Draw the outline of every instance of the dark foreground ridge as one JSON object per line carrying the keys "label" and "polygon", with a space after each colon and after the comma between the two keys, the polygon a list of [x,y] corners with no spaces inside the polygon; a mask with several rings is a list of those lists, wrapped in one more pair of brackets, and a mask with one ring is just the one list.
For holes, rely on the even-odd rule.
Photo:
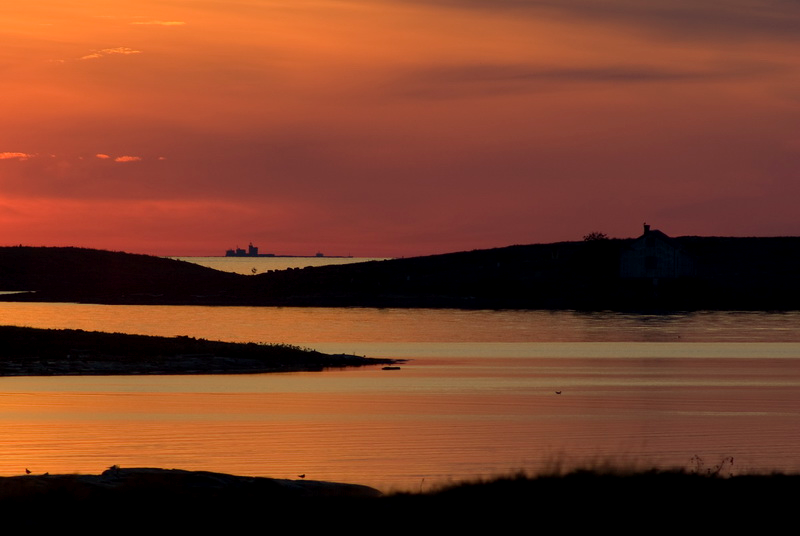
{"label": "dark foreground ridge", "polygon": [[331,355],[287,345],[218,342],[182,336],[178,337],[162,337],[126,334],[0,326],[0,376],[101,375],[234,374],[301,371],[316,371],[328,368],[388,364],[396,361],[347,355]]}
{"label": "dark foreground ridge", "polygon": [[752,238],[698,237],[671,238],[658,231],[648,231],[637,239],[612,239],[511,246],[501,248],[344,265],[284,270],[250,276],[225,273],[178,260],[86,249],[10,247],[0,249],[0,290],[31,292],[0,295],[0,299],[11,301],[74,302],[120,304],[410,307],[614,310],[800,310],[800,237]]}
{"label": "dark foreground ridge", "polygon": [[27,475],[0,478],[0,505],[5,511],[70,512],[104,514],[130,522],[154,520],[198,524],[221,518],[231,527],[299,525],[306,534],[310,528],[330,528],[415,529],[426,535],[433,529],[493,528],[500,533],[529,526],[563,529],[611,527],[615,528],[642,527],[741,527],[743,523],[756,523],[762,531],[793,517],[800,481],[798,475],[760,475],[728,476],[696,474],[679,471],[610,472],[576,471],[565,475],[532,477],[520,476],[457,485],[422,493],[398,493],[383,495],[373,488],[349,484],[236,476],[216,473],[157,469],[121,469],[113,467],[99,475]]}
{"label": "dark foreground ridge", "polygon": [[0,477],[0,500],[5,501],[27,498],[45,498],[52,494],[70,494],[77,500],[100,500],[126,497],[127,499],[152,500],[152,496],[168,496],[174,499],[181,497],[193,499],[212,498],[240,498],[283,499],[321,497],[374,497],[382,495],[379,491],[363,485],[324,482],[311,480],[294,480],[239,476],[213,472],[150,468],[126,468],[112,467],[98,475],[41,475],[29,474],[13,477]]}

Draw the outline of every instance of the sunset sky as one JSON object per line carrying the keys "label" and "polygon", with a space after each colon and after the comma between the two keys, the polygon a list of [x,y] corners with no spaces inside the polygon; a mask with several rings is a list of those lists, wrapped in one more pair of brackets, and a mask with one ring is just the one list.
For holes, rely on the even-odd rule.
{"label": "sunset sky", "polygon": [[638,236],[645,221],[670,235],[800,236],[800,2],[787,0],[145,0],[0,0],[0,77],[2,121],[0,132],[0,245],[80,246],[163,255],[215,255],[252,241],[264,252],[368,256],[406,256],[518,244],[575,240],[594,230],[616,237]]}

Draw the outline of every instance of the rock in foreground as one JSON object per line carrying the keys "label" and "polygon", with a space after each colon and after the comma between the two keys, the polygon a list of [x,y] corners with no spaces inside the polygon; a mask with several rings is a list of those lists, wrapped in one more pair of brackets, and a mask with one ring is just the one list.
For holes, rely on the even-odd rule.
{"label": "rock in foreground", "polygon": [[69,496],[82,500],[118,498],[152,500],[161,496],[168,496],[172,499],[232,499],[236,498],[285,499],[323,497],[376,497],[382,495],[378,490],[362,485],[305,480],[294,480],[241,476],[213,472],[150,468],[122,468],[112,467],[98,475],[29,475],[0,478],[0,500],[45,499],[51,496]]}

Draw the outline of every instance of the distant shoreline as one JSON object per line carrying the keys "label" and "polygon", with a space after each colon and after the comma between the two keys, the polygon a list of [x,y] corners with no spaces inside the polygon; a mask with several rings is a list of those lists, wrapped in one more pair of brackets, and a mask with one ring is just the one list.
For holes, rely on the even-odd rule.
{"label": "distant shoreline", "polygon": [[[613,239],[513,246],[418,257],[274,269],[248,274],[225,272],[191,262],[151,256],[77,248],[0,247],[0,271],[4,291],[27,290],[26,294],[0,294],[0,301],[72,302],[117,305],[168,305],[503,309],[657,312],[712,310],[800,311],[800,237],[739,238],[719,237],[668,237],[657,231],[650,232],[663,246],[659,257],[651,256],[647,249],[636,249],[643,239]],[[669,266],[678,258],[687,269],[670,273]],[[632,270],[631,259],[641,263],[645,271]],[[215,260],[249,258],[218,256]],[[334,257],[301,257],[308,260]]]}

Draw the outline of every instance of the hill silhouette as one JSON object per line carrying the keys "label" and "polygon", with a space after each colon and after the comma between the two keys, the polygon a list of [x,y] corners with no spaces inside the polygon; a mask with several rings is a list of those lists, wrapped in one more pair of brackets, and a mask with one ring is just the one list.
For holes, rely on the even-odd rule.
{"label": "hill silhouette", "polygon": [[70,301],[93,303],[191,303],[195,295],[200,303],[204,295],[224,294],[240,286],[240,276],[219,271],[186,262],[152,256],[73,247],[2,247],[0,251],[0,291],[34,291],[30,294],[5,296],[10,299],[59,302]]}
{"label": "hill silhouette", "polygon": [[226,273],[180,261],[143,255],[75,248],[0,247],[0,291],[36,291],[2,296],[2,300],[65,301],[118,304],[165,304],[408,307],[652,310],[740,309],[761,310],[800,309],[800,237],[752,238],[706,237],[677,237],[669,242],[692,258],[695,270],[691,277],[657,278],[625,278],[620,276],[620,258],[634,243],[634,239],[615,239],[512,246],[428,256],[278,271],[251,276]]}

